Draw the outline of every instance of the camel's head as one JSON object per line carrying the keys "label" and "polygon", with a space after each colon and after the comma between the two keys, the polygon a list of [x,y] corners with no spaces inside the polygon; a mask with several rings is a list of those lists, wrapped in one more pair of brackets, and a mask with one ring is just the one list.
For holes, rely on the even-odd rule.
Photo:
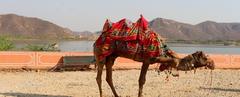
{"label": "camel's head", "polygon": [[180,59],[180,63],[177,65],[177,69],[179,70],[188,71],[193,69],[196,70],[197,68],[204,67],[210,69],[214,70],[213,69],[215,68],[214,61],[210,58],[205,53],[201,51],[196,51],[196,52],[185,57]]}
{"label": "camel's head", "polygon": [[194,68],[203,67],[208,68],[213,70],[215,67],[214,61],[207,55],[203,52],[202,51],[198,51],[192,54],[192,55],[195,61],[196,61],[194,65]]}
{"label": "camel's head", "polygon": [[210,58],[209,57],[206,64],[206,68],[208,68],[212,70],[215,69],[215,65],[214,61]]}

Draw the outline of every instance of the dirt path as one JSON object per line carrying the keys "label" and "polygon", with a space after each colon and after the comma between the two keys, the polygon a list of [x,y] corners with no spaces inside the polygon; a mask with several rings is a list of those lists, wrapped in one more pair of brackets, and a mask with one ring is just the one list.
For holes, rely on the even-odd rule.
{"label": "dirt path", "polygon": [[[88,71],[82,72],[77,72],[0,72],[0,87],[0,97],[98,97],[98,90],[97,85],[95,80],[96,72],[92,71]],[[198,73],[189,72],[186,74],[182,71],[179,78],[175,78],[171,77],[169,81],[164,80],[166,75],[163,73],[160,75],[156,72],[152,70],[149,70],[147,76],[147,80],[144,86],[144,96],[147,97],[204,97],[240,97],[240,70],[215,70],[213,73],[213,82],[210,87],[210,71],[202,70],[196,72]],[[138,85],[139,70],[118,70],[113,72],[114,76],[113,80],[118,93],[123,97],[137,97]],[[103,92],[105,96],[112,96],[111,91],[105,80],[105,71],[102,80],[103,78]]]}

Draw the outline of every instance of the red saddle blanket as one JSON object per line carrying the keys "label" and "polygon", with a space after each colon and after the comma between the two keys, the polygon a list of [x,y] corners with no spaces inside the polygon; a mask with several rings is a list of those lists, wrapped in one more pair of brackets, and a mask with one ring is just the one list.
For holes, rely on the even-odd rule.
{"label": "red saddle blanket", "polygon": [[120,20],[119,22],[113,23],[112,23],[108,20],[107,19],[105,23],[101,34],[95,43],[95,53],[97,60],[98,60],[102,61],[105,57],[109,55],[115,51],[133,55],[134,54],[140,58],[145,59],[143,58],[147,58],[161,56],[163,51],[162,50],[163,44],[160,36],[148,27],[148,23],[145,18],[141,16],[136,23],[133,23],[125,19]]}

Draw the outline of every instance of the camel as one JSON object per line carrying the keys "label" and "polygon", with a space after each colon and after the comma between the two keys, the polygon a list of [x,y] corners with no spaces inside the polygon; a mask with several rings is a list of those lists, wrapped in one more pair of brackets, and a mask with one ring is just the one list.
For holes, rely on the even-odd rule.
{"label": "camel", "polygon": [[[147,71],[149,67],[150,64],[159,63],[168,63],[171,68],[176,69],[178,68],[179,60],[176,53],[169,53],[167,52],[172,51],[165,44],[163,39],[156,33],[151,29],[148,27],[148,23],[142,15],[141,17],[136,23],[132,23],[130,22],[125,19],[120,20],[119,22],[113,23],[112,23],[108,20],[107,19],[105,23],[101,34],[94,44],[94,55],[96,60],[97,70],[97,75],[96,80],[98,85],[100,96],[101,97],[103,96],[101,82],[102,84],[102,73],[104,65],[105,65],[106,69],[106,80],[112,91],[115,97],[119,97],[119,96],[114,87],[112,79],[112,68],[114,64],[115,59],[118,57],[122,57],[134,60],[135,61],[142,62],[141,70],[138,82],[139,82],[139,84],[138,97],[142,97],[143,89],[143,85],[145,84]],[[176,73],[175,76],[178,76],[178,73]],[[165,57],[167,56],[174,56],[172,57]]]}

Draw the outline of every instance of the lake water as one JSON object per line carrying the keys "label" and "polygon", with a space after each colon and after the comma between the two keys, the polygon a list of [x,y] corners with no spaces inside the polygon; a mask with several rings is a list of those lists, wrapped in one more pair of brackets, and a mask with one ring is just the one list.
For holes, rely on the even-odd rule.
{"label": "lake water", "polygon": [[[196,51],[203,51],[207,53],[218,54],[240,54],[240,47],[234,46],[221,46],[205,45],[183,44],[169,44],[169,46],[170,48],[178,53],[185,53],[187,54],[192,53]],[[93,50],[93,41],[64,41],[59,43],[59,47],[61,51],[65,51],[88,52],[92,52]]]}

